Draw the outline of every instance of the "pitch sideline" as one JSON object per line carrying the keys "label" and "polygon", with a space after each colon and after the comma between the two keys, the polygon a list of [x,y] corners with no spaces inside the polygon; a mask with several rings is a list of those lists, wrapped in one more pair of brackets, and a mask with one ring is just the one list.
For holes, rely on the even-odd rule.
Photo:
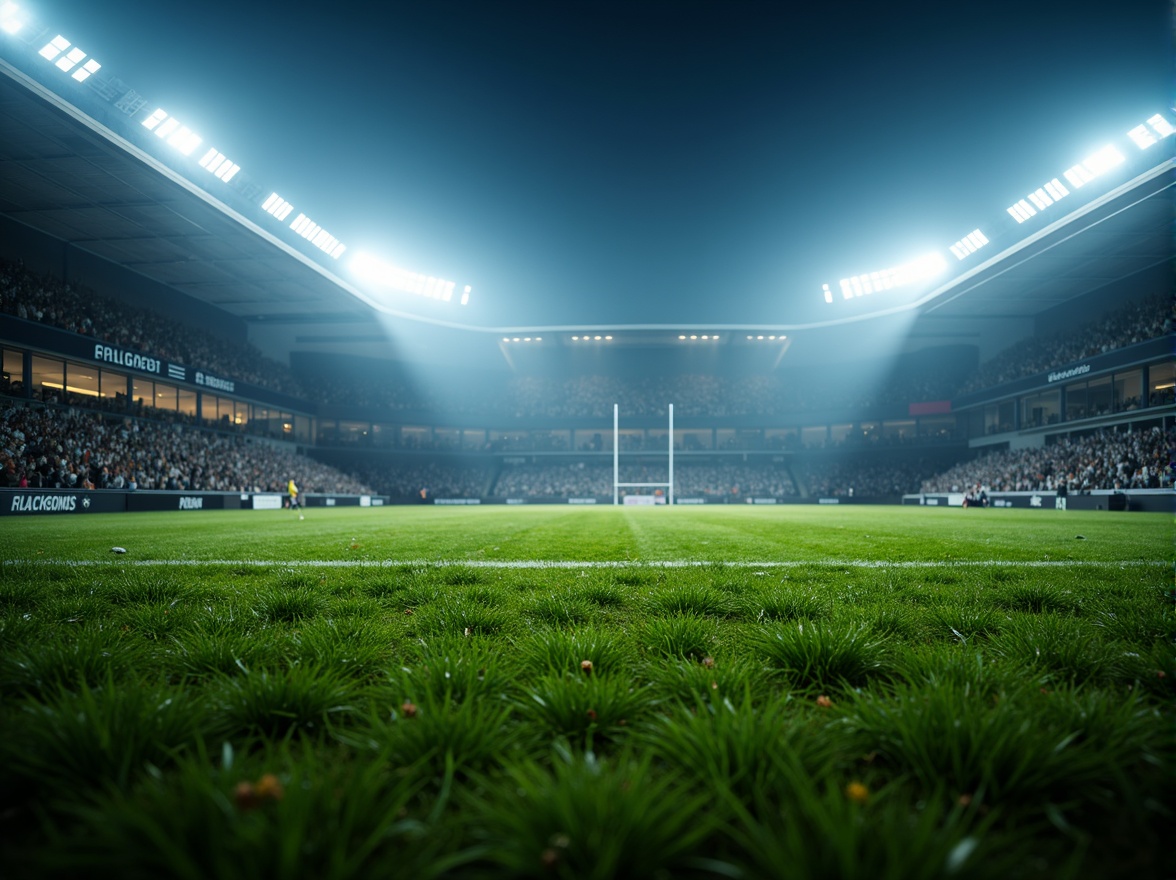
{"label": "pitch sideline", "polygon": [[1003,567],[1050,568],[1117,568],[1173,566],[1171,560],[910,560],[786,560],[762,561],[666,560],[645,561],[633,560],[468,560],[452,559],[380,560],[358,559],[331,560],[131,559],[120,557],[112,559],[54,560],[50,559],[4,560],[0,566],[35,565],[77,567],[224,567],[235,566],[288,569],[309,568],[461,568],[516,570],[541,569],[571,570],[582,569],[688,569],[697,568],[732,569],[849,568],[872,569],[929,569],[943,567],[999,568]]}

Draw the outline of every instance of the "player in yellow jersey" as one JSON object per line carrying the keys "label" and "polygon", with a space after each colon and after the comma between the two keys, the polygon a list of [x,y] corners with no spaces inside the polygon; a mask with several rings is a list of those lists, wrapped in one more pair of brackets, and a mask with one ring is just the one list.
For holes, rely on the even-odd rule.
{"label": "player in yellow jersey", "polygon": [[302,507],[299,501],[299,491],[294,479],[288,480],[287,491],[289,502],[289,506],[291,510],[297,509],[299,513],[299,519],[303,521]]}

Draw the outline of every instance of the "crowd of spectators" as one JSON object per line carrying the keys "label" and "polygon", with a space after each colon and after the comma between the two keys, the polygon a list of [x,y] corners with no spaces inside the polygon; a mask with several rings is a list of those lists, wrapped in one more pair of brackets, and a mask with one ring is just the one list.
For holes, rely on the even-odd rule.
{"label": "crowd of spectators", "polygon": [[932,466],[924,460],[913,462],[873,462],[850,458],[839,458],[831,460],[807,461],[800,470],[799,477],[806,486],[810,496],[825,497],[893,497],[918,492],[921,480]]}
{"label": "crowd of spectators", "polygon": [[[737,502],[748,498],[833,497],[894,497],[918,491],[919,481],[929,465],[925,463],[868,462],[852,459],[839,459],[834,461],[806,461],[790,464],[780,462],[692,463],[676,466],[674,492],[677,497],[701,497]],[[556,497],[611,496],[613,471],[610,465],[582,463],[532,464],[504,468],[495,484],[493,495],[499,497]],[[622,466],[619,477],[622,483],[644,482],[663,483],[669,479],[667,467]],[[624,493],[653,494],[656,488],[623,488]]]}
{"label": "crowd of spectators", "polygon": [[401,462],[394,466],[386,465],[364,464],[348,469],[354,478],[372,486],[376,493],[398,499],[412,498],[421,502],[437,498],[476,498],[485,495],[491,471],[488,465],[461,464],[432,460],[423,460],[418,462]]}
{"label": "crowd of spectators", "polygon": [[979,482],[988,491],[1054,491],[1064,483],[1069,492],[1078,493],[1094,490],[1167,489],[1173,486],[1173,452],[1176,447],[1176,433],[1155,428],[1134,431],[1106,430],[1082,437],[1061,439],[1057,442],[1040,448],[1000,451],[955,466],[936,477],[923,481],[921,490],[927,493],[963,491]]}
{"label": "crowd of spectators", "polygon": [[373,494],[363,482],[279,445],[187,427],[75,409],[9,401],[0,406],[0,458],[5,488],[124,489],[165,489],[195,491],[282,491],[290,478],[305,492]]}
{"label": "crowd of spectators", "polygon": [[166,317],[149,309],[136,307],[46,275],[35,274],[20,262],[0,261],[0,311],[23,319],[46,324],[118,347],[210,371],[240,381],[303,398],[307,394],[288,367],[265,357],[252,345],[230,342],[212,333]]}
{"label": "crowd of spectators", "polygon": [[1032,337],[1015,343],[982,365],[958,389],[960,394],[997,386],[1144,341],[1173,333],[1176,326],[1176,301],[1169,292],[1160,292],[1139,301],[1128,303],[1073,331]]}

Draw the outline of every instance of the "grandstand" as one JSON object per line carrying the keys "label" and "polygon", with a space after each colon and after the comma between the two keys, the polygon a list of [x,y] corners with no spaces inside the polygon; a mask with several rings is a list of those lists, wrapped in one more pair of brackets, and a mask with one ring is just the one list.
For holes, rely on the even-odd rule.
{"label": "grandstand", "polygon": [[[221,158],[184,156],[156,134],[145,98],[113,76],[96,71],[87,88],[64,91],[33,27],[0,61],[0,111],[4,132],[0,177],[3,378],[8,404],[94,410],[99,421],[133,420],[145,437],[161,423],[227,443],[308,457],[336,470],[310,487],[327,495],[363,494],[387,501],[611,501],[612,411],[618,405],[624,419],[616,438],[628,483],[666,479],[666,407],[676,407],[677,499],[692,503],[897,501],[932,486],[953,486],[978,454],[1033,451],[1036,462],[1056,445],[1154,431],[1168,439],[1174,427],[1170,121],[1159,115],[1065,174],[1072,192],[1058,179],[951,249],[959,266],[921,286],[922,263],[826,285],[827,318],[769,325],[482,326],[406,312],[394,316],[403,332],[389,333],[373,318],[386,312],[333,265],[344,246],[323,231],[275,231],[262,223],[278,209],[268,189]],[[1136,462],[1120,487],[1146,491],[1169,489],[1167,462]],[[143,475],[144,485],[197,491],[214,487],[203,474]],[[48,486],[47,465],[13,455],[12,470]],[[1074,479],[1078,493],[1114,491],[1115,479]],[[915,297],[888,299],[901,283],[914,284]],[[1007,485],[1045,485],[1024,474]],[[276,472],[250,485],[282,483]]]}

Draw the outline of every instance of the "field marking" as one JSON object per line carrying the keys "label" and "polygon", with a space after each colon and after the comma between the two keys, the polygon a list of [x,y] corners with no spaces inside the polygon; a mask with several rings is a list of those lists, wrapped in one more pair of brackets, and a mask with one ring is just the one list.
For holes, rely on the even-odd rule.
{"label": "field marking", "polygon": [[1172,560],[953,560],[934,561],[841,560],[731,561],[680,560],[645,561],[629,560],[459,560],[455,559],[379,560],[350,559],[340,560],[228,560],[171,559],[149,560],[130,559],[120,556],[106,559],[70,560],[35,559],[31,560],[4,560],[0,565],[61,565],[69,567],[129,566],[140,567],[224,567],[228,566],[287,569],[303,568],[461,568],[515,570],[636,569],[644,568],[655,569],[726,568],[763,570],[800,568],[923,569],[947,567],[1110,568],[1174,566]]}

